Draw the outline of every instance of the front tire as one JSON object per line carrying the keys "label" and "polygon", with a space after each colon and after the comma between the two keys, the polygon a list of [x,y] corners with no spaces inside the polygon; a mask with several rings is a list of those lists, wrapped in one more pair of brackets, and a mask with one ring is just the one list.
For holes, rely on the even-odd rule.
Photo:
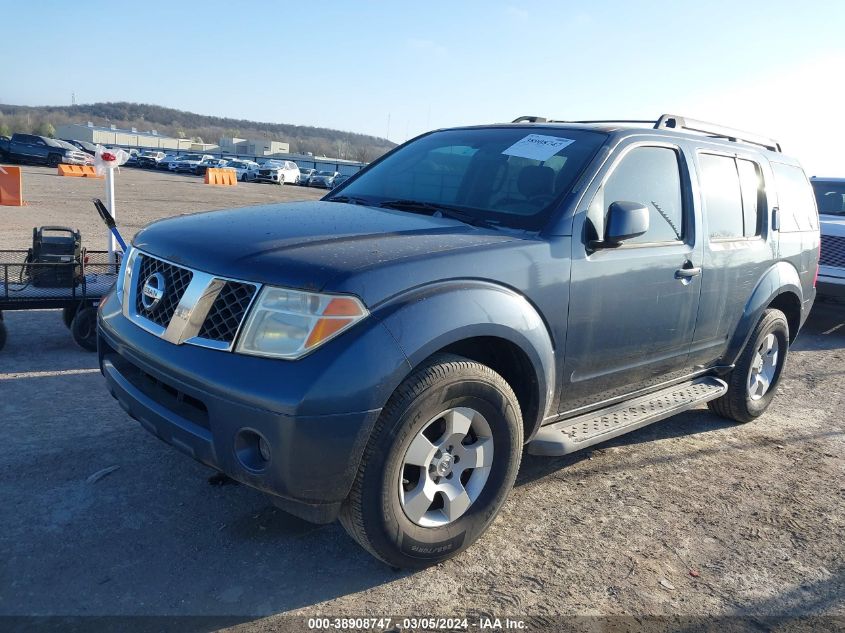
{"label": "front tire", "polygon": [[508,383],[489,367],[456,355],[439,355],[419,368],[397,388],[382,412],[366,448],[353,487],[341,510],[340,521],[348,533],[367,551],[393,567],[421,568],[449,558],[473,544],[490,524],[504,504],[516,478],[523,446],[523,425],[518,401]]}
{"label": "front tire", "polygon": [[728,390],[724,395],[707,403],[710,410],[722,417],[741,423],[749,422],[765,412],[774,397],[787,358],[789,341],[789,329],[788,322],[782,311],[775,309],[768,309],[764,313],[751,335],[745,348],[736,365],[727,378]]}

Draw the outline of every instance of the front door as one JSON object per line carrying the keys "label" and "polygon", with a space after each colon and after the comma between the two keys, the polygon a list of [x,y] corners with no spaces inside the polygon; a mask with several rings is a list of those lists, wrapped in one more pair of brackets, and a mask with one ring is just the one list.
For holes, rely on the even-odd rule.
{"label": "front door", "polygon": [[[577,215],[573,224],[570,306],[560,406],[561,413],[584,409],[685,374],[689,351],[695,328],[701,285],[701,249],[696,247],[695,213],[690,190],[689,166],[680,148],[672,145],[631,143],[622,149],[589,200],[589,206]],[[649,209],[649,227],[646,233],[612,247],[603,242],[609,206],[618,201],[641,203]]]}

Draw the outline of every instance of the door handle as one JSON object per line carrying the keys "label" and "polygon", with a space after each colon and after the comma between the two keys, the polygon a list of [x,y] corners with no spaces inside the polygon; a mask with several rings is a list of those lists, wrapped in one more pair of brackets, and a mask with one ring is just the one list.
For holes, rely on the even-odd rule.
{"label": "door handle", "polygon": [[697,276],[701,274],[701,267],[692,267],[686,268],[687,267],[676,270],[675,277],[678,279],[689,279],[693,277]]}

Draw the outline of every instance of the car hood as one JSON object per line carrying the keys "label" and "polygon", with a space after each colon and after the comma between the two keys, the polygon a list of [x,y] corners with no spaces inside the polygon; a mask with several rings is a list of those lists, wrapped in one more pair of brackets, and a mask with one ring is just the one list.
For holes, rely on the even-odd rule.
{"label": "car hood", "polygon": [[845,217],[825,214],[819,214],[820,226],[821,235],[828,235],[841,237],[845,237]]}
{"label": "car hood", "polygon": [[221,276],[311,290],[331,289],[331,281],[363,269],[386,265],[399,259],[425,258],[437,253],[511,241],[518,238],[505,232],[469,226],[454,220],[350,204],[316,201],[262,206],[185,215],[156,222],[141,230],[133,241],[134,247],[172,262]]}

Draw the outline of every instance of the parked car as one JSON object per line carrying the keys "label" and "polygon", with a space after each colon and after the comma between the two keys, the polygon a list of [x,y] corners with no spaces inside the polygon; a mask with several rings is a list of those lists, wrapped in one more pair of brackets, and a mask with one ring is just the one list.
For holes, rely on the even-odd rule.
{"label": "parked car", "polygon": [[28,134],[16,133],[8,140],[0,140],[0,160],[45,164],[49,166],[56,166],[61,163],[83,165],[91,163],[91,157],[87,154],[71,144],[47,137]]}
{"label": "parked car", "polygon": [[195,166],[193,172],[197,175],[205,175],[207,168],[219,168],[226,167],[228,162],[226,159],[218,158],[205,158]]}
{"label": "parked car", "polygon": [[138,167],[143,168],[155,168],[166,156],[165,152],[161,151],[144,151],[138,156],[137,163]]}
{"label": "parked car", "polygon": [[[140,151],[135,148],[122,150],[126,152],[130,155],[129,156],[125,164],[125,165],[134,167],[138,167],[138,159],[140,155]],[[112,148],[115,149],[123,149],[121,148]]]}
{"label": "parked car", "polygon": [[288,183],[296,183],[300,176],[300,171],[297,165],[291,161],[283,161],[269,160],[260,166],[255,175],[255,180],[259,182],[268,182],[281,185]]}
{"label": "parked car", "polygon": [[251,161],[241,160],[235,159],[228,162],[227,167],[236,170],[238,180],[245,182],[254,180],[256,173],[259,168],[258,163]]}
{"label": "parked car", "polygon": [[312,176],[309,182],[309,186],[330,189],[333,187],[334,180],[340,175],[339,172],[333,171],[319,171]]}
{"label": "parked car", "polygon": [[74,146],[78,149],[92,156],[94,156],[96,152],[96,145],[92,143],[86,141],[67,139],[62,139],[66,142]]}
{"label": "parked car", "polygon": [[94,161],[92,156],[82,151],[74,145],[63,140],[53,139],[53,141],[72,154],[68,157],[64,158],[62,162],[69,164],[82,165],[92,165]]}
{"label": "parked car", "polygon": [[[818,218],[809,182],[797,161],[784,155],[774,140],[668,114],[651,127],[613,123],[522,122],[431,131],[394,149],[320,200],[180,216],[153,223],[136,234],[115,287],[100,305],[98,352],[108,389],[126,411],[158,438],[242,483],[266,491],[277,506],[313,522],[339,521],[368,552],[395,567],[422,567],[449,558],[474,543],[496,517],[514,483],[525,443],[530,454],[558,456],[578,451],[706,402],[715,415],[746,423],[764,414],[777,391],[787,354],[813,304],[818,263]],[[711,485],[715,474],[701,471],[702,485]]]}
{"label": "parked car", "polygon": [[169,168],[171,171],[182,172],[194,172],[198,166],[200,164],[204,161],[213,159],[213,156],[205,154],[187,154],[182,156],[176,161],[170,164]]}
{"label": "parked car", "polygon": [[296,184],[303,186],[308,186],[310,182],[311,177],[317,173],[317,169],[305,168],[306,169],[300,168],[300,175],[297,180]]}
{"label": "parked car", "polygon": [[818,293],[824,297],[845,298],[845,178],[823,178],[815,177],[810,179],[815,194],[819,215],[821,238],[820,265],[818,281]]}
{"label": "parked car", "polygon": [[182,157],[176,154],[172,154],[168,153],[165,157],[156,164],[156,168],[159,169],[171,171],[174,171],[175,163],[179,161]]}
{"label": "parked car", "polygon": [[333,189],[337,187],[347,181],[352,176],[347,174],[340,174],[334,178],[332,182],[331,187]]}

